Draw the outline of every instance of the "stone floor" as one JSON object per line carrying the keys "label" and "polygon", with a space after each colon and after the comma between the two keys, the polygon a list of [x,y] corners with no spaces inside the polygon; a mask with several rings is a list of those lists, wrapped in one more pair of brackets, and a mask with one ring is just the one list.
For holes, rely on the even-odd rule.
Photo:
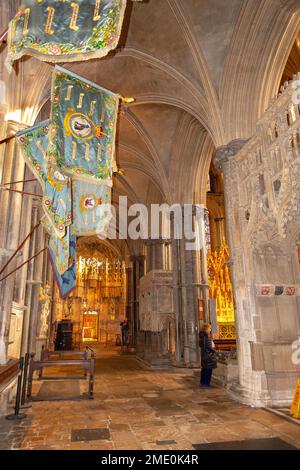
{"label": "stone floor", "polygon": [[[33,402],[32,408],[26,410],[27,417],[19,422],[10,422],[1,417],[0,422],[0,449],[58,449],[139,450],[188,450],[200,444],[217,443],[232,441],[272,438],[278,437],[300,449],[300,426],[264,410],[245,407],[231,401],[224,390],[216,388],[205,390],[198,388],[198,379],[189,371],[147,370],[133,356],[121,354],[117,349],[107,349],[97,347],[95,400],[51,401]],[[34,381],[34,394],[38,391],[41,382]],[[87,385],[83,380],[80,385],[83,390]]]}

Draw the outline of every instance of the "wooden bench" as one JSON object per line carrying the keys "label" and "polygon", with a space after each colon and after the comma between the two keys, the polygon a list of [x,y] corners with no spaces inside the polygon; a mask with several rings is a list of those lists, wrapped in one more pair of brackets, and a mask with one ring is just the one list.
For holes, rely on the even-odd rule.
{"label": "wooden bench", "polygon": [[[42,351],[41,360],[39,361],[34,360],[35,354],[31,354],[31,358],[29,368],[27,396],[29,400],[32,395],[32,389],[33,375],[35,371],[39,371],[39,378],[43,379],[43,369],[49,367],[79,366],[83,367],[85,371],[84,378],[87,378],[87,371],[89,371],[89,389],[88,393],[89,399],[93,399],[94,378],[95,356],[94,351],[87,347],[86,350],[82,352],[64,351]],[[81,356],[83,359],[71,359],[73,358],[65,359],[50,359],[54,356],[67,356],[65,355]],[[51,377],[53,381],[58,377]],[[91,354],[89,358],[89,350]],[[63,379],[60,376],[59,379]]]}
{"label": "wooden bench", "polygon": [[[58,357],[60,361],[64,356],[75,356],[81,358],[81,360],[87,360],[89,355],[89,351],[94,352],[88,347],[83,351],[52,351],[46,350],[43,346],[41,354],[41,361],[53,361],[58,360],[54,357]],[[39,379],[46,379],[43,375],[43,369],[42,367],[39,371]],[[83,379],[87,377],[87,370],[86,366],[83,366],[84,370],[84,375]],[[48,377],[52,380],[56,378],[50,377]],[[79,378],[77,377],[68,377],[71,378]]]}

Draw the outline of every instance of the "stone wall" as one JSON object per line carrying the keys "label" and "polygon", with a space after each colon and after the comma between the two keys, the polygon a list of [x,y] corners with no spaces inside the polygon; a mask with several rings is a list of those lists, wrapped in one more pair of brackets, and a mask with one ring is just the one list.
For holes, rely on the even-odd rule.
{"label": "stone wall", "polygon": [[173,273],[169,271],[159,270],[152,270],[140,279],[139,294],[139,329],[138,354],[153,365],[161,365],[171,363],[174,359],[175,348],[176,322],[173,301]]}
{"label": "stone wall", "polygon": [[224,174],[228,238],[231,255],[231,265],[235,296],[238,337],[239,367],[240,387],[233,391],[245,402],[259,406],[289,406],[292,398],[300,371],[300,365],[292,362],[293,342],[297,340],[300,333],[299,264],[297,249],[297,243],[300,233],[300,106],[293,103],[294,88],[291,83],[282,92],[258,122],[256,134],[248,141],[233,141],[227,146],[219,148],[216,155],[216,164],[220,166]]}

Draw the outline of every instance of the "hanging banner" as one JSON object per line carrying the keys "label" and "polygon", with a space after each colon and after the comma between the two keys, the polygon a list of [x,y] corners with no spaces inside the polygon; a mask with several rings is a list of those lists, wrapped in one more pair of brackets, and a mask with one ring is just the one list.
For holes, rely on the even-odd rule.
{"label": "hanging banner", "polygon": [[71,237],[70,248],[70,259],[73,260],[67,271],[62,274],[58,273],[57,267],[55,263],[55,258],[51,248],[49,246],[49,254],[52,265],[53,266],[54,276],[58,286],[61,298],[67,297],[76,286],[76,237]]}
{"label": "hanging banner", "polygon": [[54,230],[52,225],[48,219],[45,216],[42,220],[43,227],[50,236],[49,243],[49,247],[53,253],[53,257],[55,260],[55,265],[57,270],[59,274],[63,274],[69,268],[70,264],[69,260],[70,256],[70,227],[67,227],[65,236],[62,238],[58,238]]}
{"label": "hanging banner", "polygon": [[58,240],[58,245],[55,244],[54,239],[50,239],[50,241],[48,249],[51,262],[53,268],[54,276],[58,286],[61,298],[68,296],[72,290],[76,287],[76,236],[73,235],[71,228],[68,228],[68,234],[63,240],[68,239],[68,250],[64,253],[68,253],[68,266],[66,270],[61,273],[59,269],[63,266],[57,261],[63,258],[59,258],[59,252],[56,252],[57,247],[59,250],[59,239],[55,238]]}
{"label": "hanging banner", "polygon": [[30,55],[47,62],[62,63],[105,57],[109,52],[117,47],[122,27],[124,14],[126,6],[126,0],[24,0],[17,14],[9,25],[7,66],[10,71],[14,61],[25,55]]}
{"label": "hanging banner", "polygon": [[116,128],[119,100],[119,96],[62,68],[57,66],[53,74],[52,91],[51,122],[49,134],[49,142],[47,154],[51,159],[51,165],[56,164],[58,169],[65,174],[95,181],[101,181],[107,185],[112,186],[112,175],[116,168],[114,157]]}
{"label": "hanging banner", "polygon": [[49,121],[44,122],[20,132],[17,135],[17,140],[21,147],[23,156],[30,169],[41,185],[43,190],[43,207],[45,215],[53,227],[57,237],[62,238],[66,235],[66,227],[71,224],[71,182],[69,178],[65,176],[58,170],[50,166],[46,154],[48,143]]}
{"label": "hanging banner", "polygon": [[53,230],[53,228],[46,217],[42,220],[44,228],[50,236],[48,250],[54,274],[62,299],[69,294],[76,286],[76,243],[77,239],[72,230],[72,227],[67,227],[66,234],[62,240],[58,238]]}
{"label": "hanging banner", "polygon": [[112,214],[110,209],[111,201],[111,187],[103,184],[93,183],[79,179],[80,180],[73,179],[72,183],[73,205],[73,233],[79,236],[95,235],[96,234],[105,238],[108,232],[110,222]]}
{"label": "hanging banner", "polygon": [[37,125],[20,132],[17,135],[17,141],[21,147],[22,153],[26,163],[39,182],[43,190],[47,179],[47,163],[45,154],[48,144],[48,133],[50,121],[48,120],[42,122]]}

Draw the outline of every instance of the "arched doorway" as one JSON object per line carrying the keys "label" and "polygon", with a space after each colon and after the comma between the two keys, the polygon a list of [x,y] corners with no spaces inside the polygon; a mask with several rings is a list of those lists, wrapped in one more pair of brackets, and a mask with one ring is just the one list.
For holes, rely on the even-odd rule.
{"label": "arched doorway", "polygon": [[79,349],[83,346],[93,343],[112,344],[120,345],[120,324],[126,317],[126,275],[125,262],[119,250],[107,241],[100,240],[96,237],[84,237],[78,240],[77,271],[77,286],[67,298],[61,299],[57,288],[55,287],[52,330],[52,341],[59,347],[57,340],[59,322],[69,322],[72,326],[72,348]]}

